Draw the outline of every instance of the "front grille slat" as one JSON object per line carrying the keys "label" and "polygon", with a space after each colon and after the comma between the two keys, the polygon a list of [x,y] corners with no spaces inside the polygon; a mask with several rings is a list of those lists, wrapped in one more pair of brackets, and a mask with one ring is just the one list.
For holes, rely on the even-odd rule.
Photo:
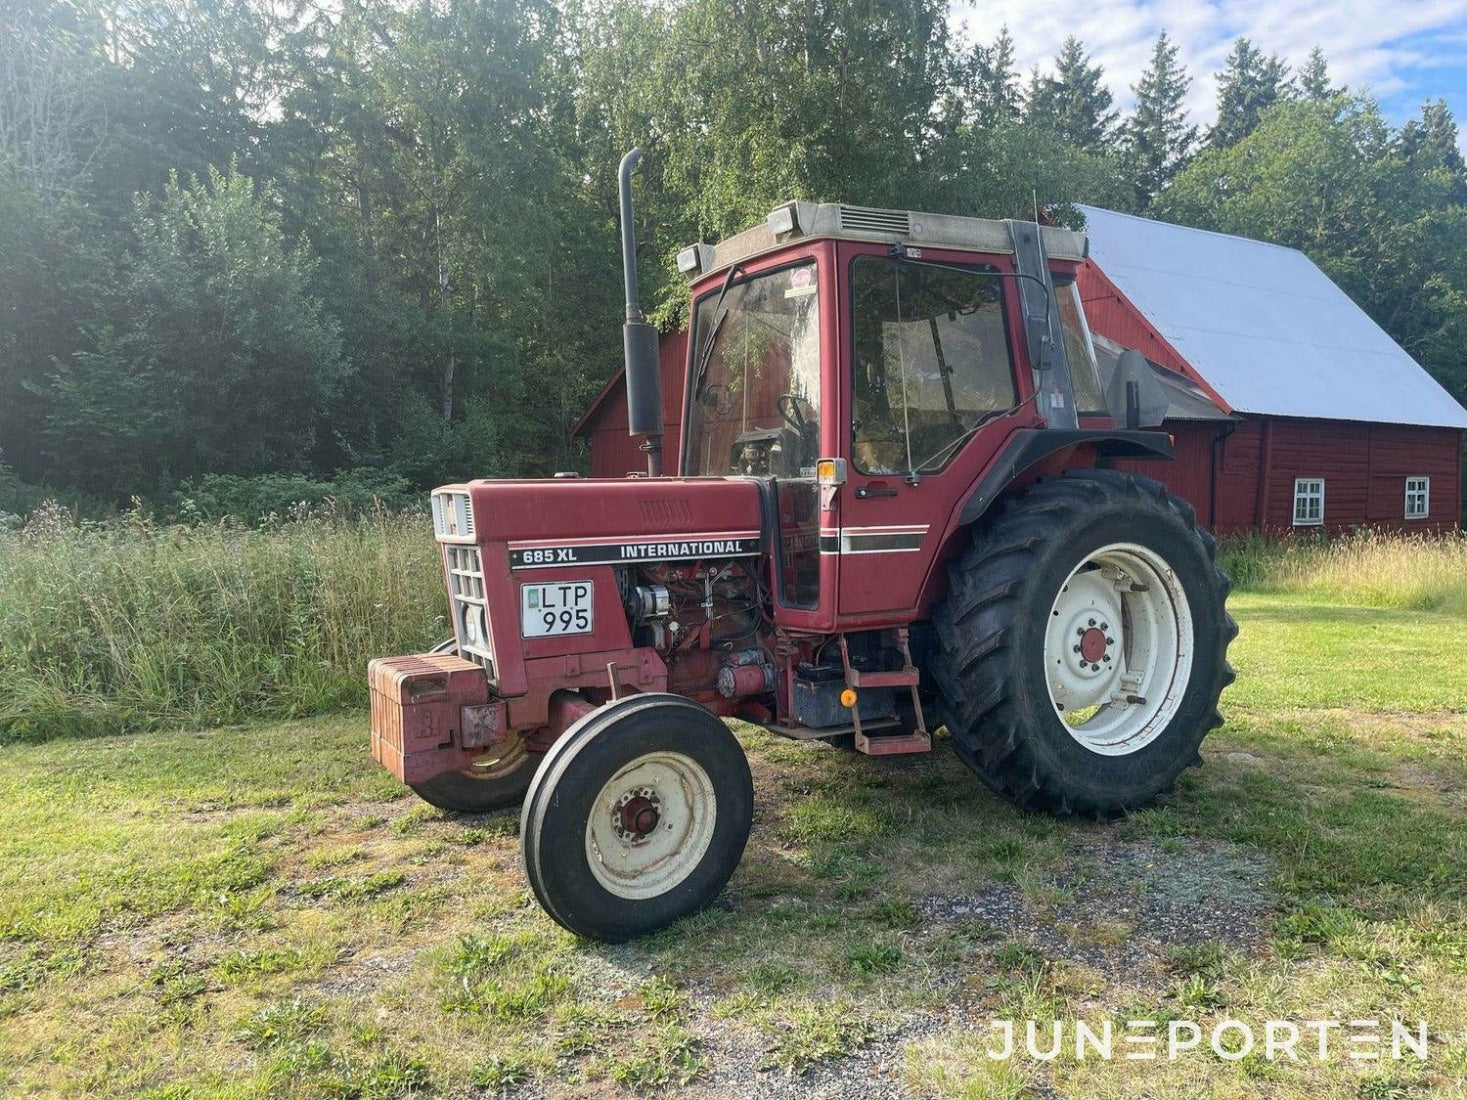
{"label": "front grille slat", "polygon": [[[455,635],[458,640],[461,656],[483,666],[492,673],[493,664],[492,637],[488,632],[489,628],[485,583],[478,546],[444,545],[443,552],[449,580]],[[466,643],[463,628],[463,616],[466,605],[482,610],[486,641],[485,647],[471,646]]]}

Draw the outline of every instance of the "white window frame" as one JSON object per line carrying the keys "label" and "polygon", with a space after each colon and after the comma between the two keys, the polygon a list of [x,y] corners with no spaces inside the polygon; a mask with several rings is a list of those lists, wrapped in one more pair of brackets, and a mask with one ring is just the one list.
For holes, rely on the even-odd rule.
{"label": "white window frame", "polygon": [[[1430,480],[1428,476],[1421,475],[1405,477],[1404,519],[1409,520],[1424,520],[1430,517]],[[1419,497],[1420,511],[1412,511],[1413,497]]]}
{"label": "white window frame", "polygon": [[[1325,479],[1320,477],[1295,478],[1293,505],[1293,526],[1318,526],[1324,524],[1325,510]],[[1314,510],[1309,506],[1317,501],[1317,514],[1311,515]]]}

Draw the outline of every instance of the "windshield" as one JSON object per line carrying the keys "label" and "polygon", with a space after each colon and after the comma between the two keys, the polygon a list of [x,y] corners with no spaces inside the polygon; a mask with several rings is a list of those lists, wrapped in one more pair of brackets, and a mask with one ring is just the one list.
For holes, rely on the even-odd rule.
{"label": "windshield", "polygon": [[1066,281],[1056,277],[1054,281],[1057,307],[1061,322],[1077,411],[1081,415],[1109,415],[1100,385],[1096,358],[1076,282],[1072,278]]}
{"label": "windshield", "polygon": [[815,262],[811,260],[732,283],[720,303],[717,291],[704,296],[696,306],[692,337],[694,377],[688,429],[686,471],[692,475],[812,476],[819,447],[820,383],[819,311]]}

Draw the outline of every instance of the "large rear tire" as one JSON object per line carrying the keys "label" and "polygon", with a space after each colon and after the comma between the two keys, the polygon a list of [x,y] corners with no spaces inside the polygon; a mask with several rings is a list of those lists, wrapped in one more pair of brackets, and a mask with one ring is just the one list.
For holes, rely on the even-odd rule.
{"label": "large rear tire", "polygon": [[752,824],[753,782],[743,750],[726,725],[709,711],[682,697],[661,693],[627,697],[587,715],[555,742],[535,776],[522,810],[521,837],[528,879],[541,905],[556,922],[579,935],[610,942],[623,942],[655,930],[705,907],[722,889],[740,861]]}
{"label": "large rear tire", "polygon": [[1231,583],[1215,564],[1215,539],[1196,525],[1192,507],[1149,478],[1111,470],[1080,470],[1030,487],[975,531],[970,548],[949,566],[949,593],[934,615],[939,644],[930,667],[940,692],[939,711],[960,756],[989,787],[1022,807],[1105,818],[1140,807],[1171,787],[1184,768],[1201,763],[1199,746],[1206,733],[1223,722],[1216,708],[1221,691],[1235,678],[1225,653],[1238,629],[1224,607]]}

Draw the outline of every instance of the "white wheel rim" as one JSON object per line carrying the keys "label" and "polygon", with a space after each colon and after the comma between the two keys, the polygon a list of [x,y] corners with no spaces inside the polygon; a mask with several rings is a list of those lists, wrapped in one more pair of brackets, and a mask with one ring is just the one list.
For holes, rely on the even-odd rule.
{"label": "white wheel rim", "polygon": [[1117,542],[1094,551],[1071,572],[1054,601],[1046,628],[1044,655],[1046,680],[1053,709],[1072,737],[1090,751],[1107,756],[1125,756],[1147,747],[1167,726],[1179,708],[1191,676],[1194,634],[1189,604],[1177,573],[1154,550],[1135,544]]}
{"label": "white wheel rim", "polygon": [[618,897],[636,900],[663,895],[685,880],[701,863],[710,845],[716,821],[716,795],[707,771],[693,759],[680,753],[656,752],[637,758],[618,771],[602,788],[592,806],[585,834],[586,857],[593,875],[604,888]]}

